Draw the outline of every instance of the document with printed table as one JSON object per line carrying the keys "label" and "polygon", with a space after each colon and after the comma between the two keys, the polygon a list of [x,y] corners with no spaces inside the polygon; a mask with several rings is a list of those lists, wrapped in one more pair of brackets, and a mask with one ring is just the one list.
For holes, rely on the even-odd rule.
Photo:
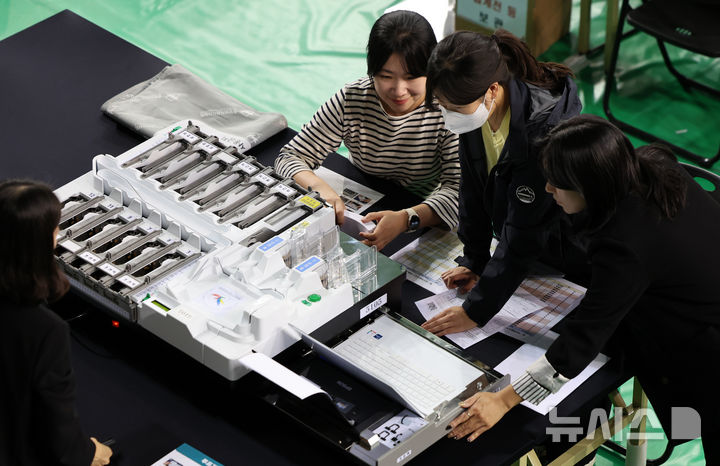
{"label": "document with printed table", "polygon": [[462,254],[463,246],[455,232],[433,228],[395,253],[390,258],[406,267],[407,273],[407,279],[434,293],[442,293],[446,288],[440,276],[445,271],[458,266],[453,260]]}
{"label": "document with printed table", "polygon": [[[464,349],[499,331],[526,343],[534,343],[542,339],[543,335],[580,303],[586,289],[562,278],[550,277],[530,277],[525,279],[497,315],[481,328],[476,327],[467,331],[448,335],[449,339]],[[457,290],[449,290],[416,302],[417,308],[427,320],[449,307],[462,305],[466,295],[458,294]]]}

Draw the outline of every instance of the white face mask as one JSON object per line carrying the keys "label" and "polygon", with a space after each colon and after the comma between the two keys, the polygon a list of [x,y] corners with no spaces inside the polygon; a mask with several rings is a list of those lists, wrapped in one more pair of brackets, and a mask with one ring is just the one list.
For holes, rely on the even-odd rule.
{"label": "white face mask", "polygon": [[469,132],[479,128],[487,121],[495,100],[493,99],[489,110],[485,105],[484,100],[472,114],[465,114],[448,110],[441,106],[440,107],[442,113],[445,120],[445,128],[454,133],[461,134]]}

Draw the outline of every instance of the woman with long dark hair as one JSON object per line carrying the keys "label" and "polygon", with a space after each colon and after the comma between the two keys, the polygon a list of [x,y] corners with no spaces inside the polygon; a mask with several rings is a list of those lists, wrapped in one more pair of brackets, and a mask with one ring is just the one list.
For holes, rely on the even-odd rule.
{"label": "woman with long dark hair", "polygon": [[[491,36],[465,31],[457,32],[441,40],[428,61],[426,102],[428,106],[436,98],[445,117],[446,127],[460,135],[459,155],[461,167],[458,234],[464,246],[463,257],[458,259],[459,266],[442,274],[447,288],[458,288],[469,293],[463,305],[448,308],[422,325],[439,336],[463,331],[478,325],[482,326],[500,310],[527,274],[529,265],[541,255],[554,259],[551,264],[567,271],[568,264],[582,264],[583,255],[565,241],[556,223],[559,211],[548,194],[544,192],[544,181],[537,162],[538,141],[560,122],[578,114],[581,106],[570,69],[560,64],[538,62],[531,54],[525,43],[507,31],[499,30]],[[500,241],[493,256],[489,253],[493,235]],[[575,262],[567,259],[575,256],[581,258]]]}
{"label": "woman with long dark hair", "polygon": [[720,438],[720,411],[711,379],[720,356],[720,291],[717,265],[720,261],[720,206],[684,171],[667,148],[652,145],[635,149],[620,130],[599,117],[583,115],[559,124],[551,133],[539,159],[547,180],[547,190],[572,221],[587,246],[592,272],[586,295],[544,356],[528,368],[525,375],[498,394],[487,395],[477,394],[463,403],[470,411],[454,421],[451,436],[474,438],[492,426],[509,409],[523,399],[538,403],[584,369],[603,348],[620,349],[628,367],[639,379],[669,437],[676,430],[671,428],[672,407],[693,407],[700,415],[703,443],[707,464],[720,464],[716,439]]}
{"label": "woman with long dark hair", "polygon": [[450,228],[457,226],[457,208],[460,171],[457,159],[457,136],[444,128],[441,111],[425,103],[425,77],[427,61],[437,41],[431,26],[421,15],[408,11],[394,11],[381,16],[372,27],[367,46],[367,76],[346,85],[318,110],[311,120],[281,151],[275,163],[276,170],[283,176],[291,177],[302,186],[319,192],[326,201],[333,205],[338,223],[343,224],[345,205],[338,194],[312,171],[322,163],[328,154],[337,150],[342,142],[348,148],[351,163],[363,172],[393,181],[425,199],[422,203],[397,211],[370,212],[364,220],[378,222],[372,233],[361,233],[366,244],[382,248],[400,233],[434,225]]}
{"label": "woman with long dark hair", "polygon": [[59,201],[47,186],[29,181],[7,181],[0,184],[0,301],[0,464],[96,466],[108,464],[112,451],[94,439],[84,435],[75,410],[75,383],[70,360],[70,342],[67,324],[43,305],[60,298],[69,288],[68,280],[57,266],[53,255],[61,212]]}

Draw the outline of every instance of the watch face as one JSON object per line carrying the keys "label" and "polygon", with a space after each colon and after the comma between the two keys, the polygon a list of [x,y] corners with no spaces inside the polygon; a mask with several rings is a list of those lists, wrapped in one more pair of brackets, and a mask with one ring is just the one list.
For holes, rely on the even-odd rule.
{"label": "watch face", "polygon": [[411,230],[415,230],[419,227],[420,223],[420,219],[418,215],[413,215],[409,220],[409,229]]}

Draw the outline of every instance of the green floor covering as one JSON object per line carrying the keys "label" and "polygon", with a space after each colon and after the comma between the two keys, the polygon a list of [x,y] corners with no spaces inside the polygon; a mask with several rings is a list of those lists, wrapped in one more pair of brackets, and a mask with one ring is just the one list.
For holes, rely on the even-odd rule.
{"label": "green floor covering", "polygon": [[[398,1],[380,0],[109,0],[0,0],[0,40],[65,9],[69,9],[143,49],[171,63],[179,63],[233,96],[261,111],[280,112],[286,116],[290,127],[298,130],[322,103],[347,82],[365,74],[365,47],[370,26],[382,12]],[[704,156],[713,155],[718,151],[720,102],[700,92],[686,93],[665,68],[654,41],[638,35],[623,42],[618,69],[618,85],[611,104],[617,116]],[[602,53],[592,55],[575,69],[585,112],[604,116],[602,106],[604,83]],[[720,60],[713,61],[671,49],[671,56],[678,60],[679,69],[720,89]],[[547,60],[563,61],[575,53],[578,25],[579,0],[574,0],[570,33],[541,57]],[[699,439],[677,447],[668,465],[705,465]],[[592,4],[591,44],[602,44],[605,29],[604,1]],[[601,450],[595,463],[602,466],[624,464],[615,454]],[[660,456],[665,441],[654,440],[649,443],[649,458]],[[630,399],[631,387],[626,383],[621,390]],[[720,162],[712,171],[720,174]],[[651,416],[650,423],[657,426],[657,419]]]}

